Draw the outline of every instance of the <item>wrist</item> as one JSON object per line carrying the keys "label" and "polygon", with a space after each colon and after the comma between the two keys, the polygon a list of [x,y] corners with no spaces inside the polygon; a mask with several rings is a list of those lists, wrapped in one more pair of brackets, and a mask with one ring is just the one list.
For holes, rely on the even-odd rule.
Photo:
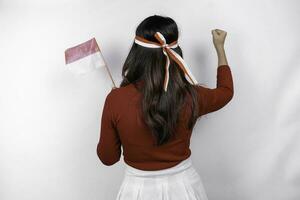
{"label": "wrist", "polygon": [[216,46],[216,50],[219,54],[220,53],[225,51],[224,46],[223,46],[219,45],[221,46]]}

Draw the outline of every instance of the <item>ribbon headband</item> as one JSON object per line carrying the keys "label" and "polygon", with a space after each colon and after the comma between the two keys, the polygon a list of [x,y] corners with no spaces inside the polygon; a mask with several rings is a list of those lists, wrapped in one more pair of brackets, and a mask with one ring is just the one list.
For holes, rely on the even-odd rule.
{"label": "ribbon headband", "polygon": [[169,56],[178,64],[185,74],[185,78],[192,84],[197,84],[198,82],[197,81],[191,72],[189,68],[181,56],[171,49],[174,48],[178,47],[178,45],[177,41],[175,41],[169,44],[166,44],[166,41],[164,37],[160,32],[156,32],[154,36],[160,42],[158,43],[147,40],[146,39],[139,36],[135,36],[135,43],[136,43],[142,46],[150,48],[163,48],[163,52],[167,59],[166,62],[165,70],[166,70],[164,81],[164,90],[167,91],[167,88],[169,80],[169,70],[170,60]]}

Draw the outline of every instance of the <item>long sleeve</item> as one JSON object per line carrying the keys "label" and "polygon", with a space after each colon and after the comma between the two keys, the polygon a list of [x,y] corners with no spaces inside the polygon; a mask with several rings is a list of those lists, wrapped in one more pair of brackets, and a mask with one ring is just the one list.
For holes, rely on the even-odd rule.
{"label": "long sleeve", "polygon": [[112,91],[107,95],[103,108],[101,122],[100,138],[97,147],[97,154],[102,163],[109,166],[114,164],[120,160],[121,152],[121,143],[115,124],[113,112],[111,104]]}
{"label": "long sleeve", "polygon": [[227,65],[219,65],[217,71],[217,87],[212,89],[213,88],[208,88],[198,85],[196,85],[196,86],[198,93],[198,103],[200,107],[200,115],[203,115],[220,109],[226,105],[233,97],[234,91],[233,81],[231,71],[229,66]]}

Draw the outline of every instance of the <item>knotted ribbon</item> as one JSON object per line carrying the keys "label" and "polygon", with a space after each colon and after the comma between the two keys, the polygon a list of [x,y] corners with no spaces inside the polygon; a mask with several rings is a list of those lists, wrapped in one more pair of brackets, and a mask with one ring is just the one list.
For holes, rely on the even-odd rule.
{"label": "knotted ribbon", "polygon": [[169,79],[169,73],[170,57],[178,64],[181,69],[185,73],[185,77],[191,84],[195,84],[199,83],[197,81],[191,72],[189,68],[181,56],[173,50],[171,49],[178,47],[178,43],[177,40],[169,44],[166,44],[166,40],[163,35],[159,32],[156,32],[154,36],[159,42],[159,43],[151,41],[148,40],[139,36],[135,36],[135,43],[139,44],[139,45],[150,48],[163,48],[163,52],[166,57],[166,62],[165,69],[166,73],[165,74],[164,83],[163,88],[164,86],[164,91],[168,91],[167,90]]}

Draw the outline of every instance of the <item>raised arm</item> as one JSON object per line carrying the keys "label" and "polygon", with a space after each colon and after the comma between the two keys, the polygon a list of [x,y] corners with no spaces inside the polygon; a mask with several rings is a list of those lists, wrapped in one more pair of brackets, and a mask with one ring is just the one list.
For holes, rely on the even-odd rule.
{"label": "raised arm", "polygon": [[213,37],[213,42],[217,52],[218,60],[217,77],[217,81],[216,88],[208,88],[198,85],[196,86],[198,93],[198,103],[200,107],[200,116],[218,110],[226,105],[233,97],[234,92],[233,81],[231,70],[228,64],[224,47],[224,43],[227,32],[217,29],[212,31]]}

